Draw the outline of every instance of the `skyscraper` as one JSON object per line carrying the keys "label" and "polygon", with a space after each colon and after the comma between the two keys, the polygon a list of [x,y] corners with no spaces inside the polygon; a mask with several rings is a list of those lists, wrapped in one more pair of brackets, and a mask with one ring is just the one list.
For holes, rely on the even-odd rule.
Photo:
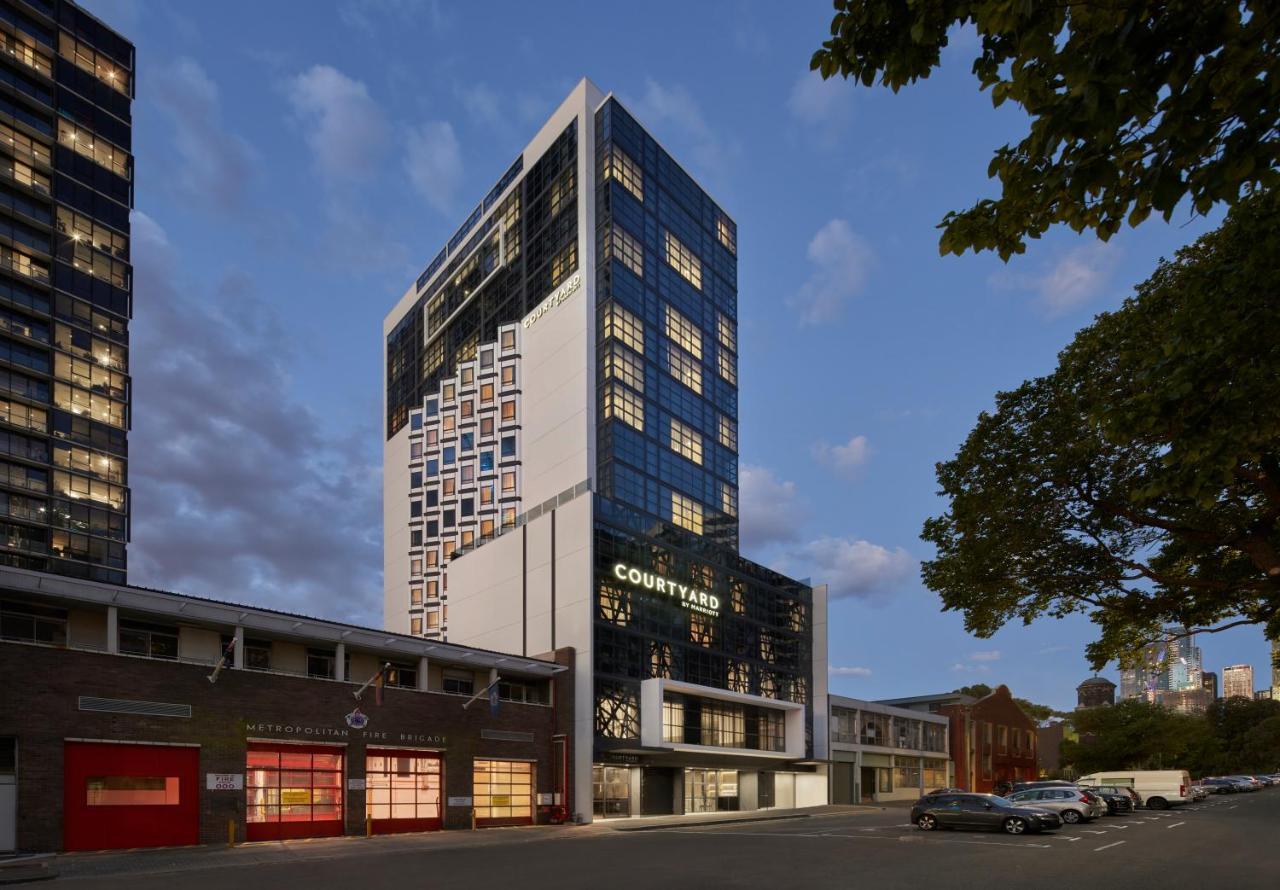
{"label": "skyscraper", "polygon": [[134,84],[134,46],[69,0],[0,1],[0,35],[4,73],[0,99],[0,311],[0,500],[3,504],[4,564],[109,582],[125,581],[129,515],[127,432],[131,421],[128,339],[132,299],[129,216],[132,205],[131,106]]}
{"label": "skyscraper", "polygon": [[1187,709],[1186,701],[1198,702],[1203,670],[1201,649],[1194,643],[1194,635],[1187,634],[1185,628],[1171,627],[1165,629],[1163,638],[1146,646],[1140,654],[1137,664],[1121,670],[1120,699],[1139,699],[1161,704],[1169,694],[1196,692],[1189,697],[1184,695],[1175,696],[1179,709]]}
{"label": "skyscraper", "polygon": [[1202,672],[1202,688],[1207,694],[1208,699],[1210,702],[1218,698],[1219,679],[1216,672],[1207,672]]}
{"label": "skyscraper", "polygon": [[1254,698],[1253,669],[1251,665],[1242,664],[1229,666],[1223,669],[1222,676],[1223,698],[1239,697]]}
{"label": "skyscraper", "polygon": [[826,685],[825,592],[745,560],[737,551],[737,233],[735,223],[616,99],[582,80],[497,182],[386,318],[386,442],[384,450],[385,618],[388,627],[517,654],[535,654],[570,645],[577,651],[571,810],[585,817],[733,809],[825,801],[825,779],[811,763],[826,750]]}

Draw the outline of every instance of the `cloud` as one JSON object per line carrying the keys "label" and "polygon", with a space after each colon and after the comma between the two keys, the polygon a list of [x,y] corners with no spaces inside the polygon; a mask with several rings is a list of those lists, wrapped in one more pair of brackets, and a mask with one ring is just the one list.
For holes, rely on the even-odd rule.
{"label": "cloud", "polygon": [[389,137],[389,127],[380,108],[371,97],[365,84],[347,76],[329,65],[315,65],[285,82],[285,92],[305,130],[305,139],[311,150],[317,169],[330,184],[369,178],[380,169],[380,160]]}
{"label": "cloud", "polygon": [[816,72],[809,71],[802,75],[794,84],[787,101],[787,109],[795,120],[808,127],[822,127],[826,137],[832,137],[851,120],[853,87],[840,76],[825,80]]}
{"label": "cloud", "polygon": [[484,83],[476,83],[469,86],[458,87],[455,91],[457,98],[471,118],[478,123],[493,127],[502,127],[508,120],[502,109],[502,99],[496,91]]}
{"label": "cloud", "polygon": [[290,392],[287,365],[294,347],[289,328],[270,306],[254,297],[252,282],[238,273],[209,288],[178,274],[185,262],[170,246],[162,228],[147,215],[135,211],[132,229],[139,311],[133,330],[135,426],[131,442],[133,525],[130,580],[135,583],[381,626],[381,521],[378,440],[375,429],[344,427],[319,416]]}
{"label": "cloud", "polygon": [[968,657],[970,661],[979,662],[993,662],[1000,659],[1002,653],[998,650],[987,650],[983,651],[978,651],[971,653]]}
{"label": "cloud", "polygon": [[903,583],[918,571],[918,561],[900,547],[892,549],[860,539],[823,536],[805,544],[794,553],[778,561],[798,577],[810,577],[815,584],[828,584],[830,598],[871,598]]}
{"label": "cloud", "polygon": [[824,441],[816,442],[812,449],[814,456],[820,463],[830,466],[843,475],[851,476],[870,459],[871,450],[867,437],[863,435],[856,435],[843,445],[830,445]]}
{"label": "cloud", "polygon": [[256,155],[246,141],[228,130],[221,118],[219,89],[199,64],[190,58],[181,58],[170,64],[159,66],[148,78],[147,90],[157,106],[173,126],[173,143],[178,156],[177,169],[165,178],[174,184],[186,199],[208,203],[218,210],[231,211],[239,209],[246,203],[256,166]]}
{"label": "cloud", "polygon": [[798,313],[801,325],[814,325],[837,320],[843,313],[845,304],[860,292],[874,263],[874,254],[868,243],[851,229],[848,222],[842,219],[833,219],[824,225],[815,235],[808,245],[807,256],[813,268],[807,281],[786,303]]}
{"label": "cloud", "polygon": [[769,469],[756,465],[742,464],[739,474],[740,523],[741,549],[756,550],[772,544],[796,540],[806,512],[800,499],[794,482],[778,480]]}
{"label": "cloud", "polygon": [[415,25],[425,15],[430,19],[432,30],[441,31],[446,27],[447,21],[444,11],[438,0],[346,0],[338,6],[339,20],[346,26],[360,30],[370,37],[376,35],[381,27],[385,27],[389,21],[397,27]]}
{"label": "cloud", "polygon": [[643,96],[637,101],[626,103],[646,127],[658,129],[667,128],[668,132],[674,129],[689,148],[689,153],[700,169],[707,171],[717,170],[728,160],[737,154],[737,146],[724,140],[715,128],[710,125],[693,95],[682,85],[668,86],[648,77]]}
{"label": "cloud", "polygon": [[454,206],[455,194],[462,180],[463,165],[460,147],[452,126],[447,121],[430,121],[408,131],[405,147],[405,169],[415,189],[436,209],[447,215]]}
{"label": "cloud", "polygon": [[985,674],[990,672],[990,668],[984,664],[967,664],[958,662],[951,665],[950,671],[954,673]]}
{"label": "cloud", "polygon": [[1094,241],[1076,246],[1043,266],[1038,274],[1019,273],[1002,269],[989,277],[989,284],[1000,290],[1020,290],[1034,292],[1037,303],[1049,318],[1057,318],[1098,299],[1108,289],[1122,257],[1122,250],[1113,242]]}
{"label": "cloud", "polygon": [[841,676],[868,677],[872,675],[872,670],[866,667],[840,666],[830,666],[828,672],[830,676]]}

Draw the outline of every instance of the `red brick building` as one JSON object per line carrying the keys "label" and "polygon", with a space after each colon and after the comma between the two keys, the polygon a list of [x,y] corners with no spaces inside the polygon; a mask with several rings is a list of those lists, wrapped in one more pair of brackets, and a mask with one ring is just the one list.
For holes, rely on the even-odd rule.
{"label": "red brick building", "polygon": [[1038,778],[1036,723],[1018,707],[1007,686],[1001,685],[983,699],[956,693],[884,701],[885,704],[942,714],[949,717],[949,737],[956,787],[976,792],[993,793],[1002,783],[1029,780]]}
{"label": "red brick building", "polygon": [[[531,659],[241,605],[133,587],[95,583],[0,567],[0,769],[16,779],[16,794],[1,798],[0,824],[16,825],[15,849],[32,852],[226,842],[230,828],[240,841],[471,827],[473,816],[481,826],[547,822],[552,806],[571,799],[572,649]],[[383,681],[355,696],[364,682],[381,675]]]}

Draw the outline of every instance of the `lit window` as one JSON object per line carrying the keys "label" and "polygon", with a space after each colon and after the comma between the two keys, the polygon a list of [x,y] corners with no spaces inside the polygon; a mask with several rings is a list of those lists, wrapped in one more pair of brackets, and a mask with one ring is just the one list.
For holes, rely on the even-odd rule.
{"label": "lit window", "polygon": [[514,365],[504,365],[501,370],[501,383],[503,387],[510,387],[515,385],[516,377]]}
{"label": "lit window", "polygon": [[423,588],[419,587],[413,587],[411,590],[411,605],[422,605]]}
{"label": "lit window", "polygon": [[558,215],[576,194],[576,172],[574,167],[570,166],[553,182],[550,194],[550,207],[552,217]]}
{"label": "lit window", "polygon": [[667,304],[664,308],[665,332],[668,337],[696,359],[702,359],[702,338],[700,330],[688,319]]}
{"label": "lit window", "polygon": [[639,166],[624,152],[614,144],[605,158],[604,177],[615,179],[627,189],[638,201],[643,201],[643,173]]}
{"label": "lit window", "polygon": [[738,508],[736,490],[728,484],[720,482],[722,510],[726,515],[736,517]]}
{"label": "lit window", "polygon": [[[47,77],[53,77],[52,60],[42,52],[37,49],[33,38],[21,32],[15,33],[0,33],[0,50],[6,51],[9,56],[34,69]],[[63,39],[64,45],[69,39],[63,31]]]}
{"label": "lit window", "polygon": [[60,117],[58,121],[58,137],[60,142],[78,154],[91,160],[106,169],[125,179],[131,179],[131,158],[128,152],[108,142],[89,130],[75,125]]}
{"label": "lit window", "polygon": [[674,344],[668,344],[668,368],[672,376],[698,394],[702,394],[702,367]]}
{"label": "lit window", "polygon": [[439,560],[439,552],[433,548],[425,551],[425,562],[428,567],[434,567],[438,566]]}
{"label": "lit window", "polygon": [[717,236],[722,245],[728,250],[736,255],[736,224],[721,212],[717,219]]}
{"label": "lit window", "polygon": [[642,359],[634,353],[616,343],[611,343],[605,356],[605,377],[620,380],[639,392],[644,392],[644,369]]}
{"label": "lit window", "polygon": [[723,379],[736,386],[736,368],[733,355],[724,350],[719,350],[717,357],[719,374]]}
{"label": "lit window", "polygon": [[605,240],[604,247],[605,261],[615,256],[638,277],[644,278],[644,262],[643,249],[639,242],[625,230],[615,225],[611,230],[611,235]]}
{"label": "lit window", "polygon": [[630,623],[631,615],[631,606],[629,594],[626,590],[620,587],[605,583],[599,587],[599,617],[604,620],[620,626],[626,626]]}
{"label": "lit window", "polygon": [[513,505],[509,507],[504,507],[502,511],[502,524],[503,528],[511,528],[515,527],[516,509]]}
{"label": "lit window", "polygon": [[472,788],[475,818],[479,820],[496,819],[532,819],[534,813],[533,780],[534,763],[526,761],[508,761],[475,759],[473,763],[473,777]]}
{"label": "lit window", "polygon": [[703,510],[702,505],[692,499],[673,491],[671,500],[672,520],[675,524],[697,534],[703,534]]}
{"label": "lit window", "polygon": [[456,425],[456,417],[451,414],[442,416],[442,433],[446,435],[450,435],[455,431]]}
{"label": "lit window", "polygon": [[427,629],[432,630],[439,628],[439,611],[435,609],[427,610],[426,616],[427,620]]}
{"label": "lit window", "polygon": [[76,40],[65,31],[60,31],[59,52],[65,58],[72,61],[76,66],[92,74],[103,82],[125,95],[129,95],[130,75],[128,71],[110,60],[106,55],[96,51],[89,45]]}
{"label": "lit window", "polygon": [[480,399],[482,404],[492,403],[495,396],[494,383],[485,383],[481,385],[480,392]]}
{"label": "lit window", "polygon": [[516,475],[515,471],[504,471],[501,476],[502,484],[502,494],[507,495],[514,494],[516,490]]}
{"label": "lit window", "polygon": [[446,383],[442,388],[442,393],[441,397],[443,402],[450,402],[454,401],[456,393],[456,388],[454,383]]}
{"label": "lit window", "polygon": [[515,349],[516,334],[514,329],[507,329],[500,332],[500,344],[502,351],[507,352]]}
{"label": "lit window", "polygon": [[719,341],[724,347],[735,352],[737,351],[736,342],[736,325],[733,320],[721,313],[717,313],[717,336]]}
{"label": "lit window", "polygon": [[644,430],[644,405],[641,398],[628,390],[615,384],[609,384],[604,391],[604,418],[616,418],[640,431]]}
{"label": "lit window", "polygon": [[460,416],[465,419],[473,417],[474,409],[474,403],[470,398],[461,402],[460,407]]}
{"label": "lit window", "polygon": [[604,322],[604,337],[617,339],[640,354],[644,354],[644,328],[642,320],[615,303],[610,305],[605,315]]}
{"label": "lit window", "polygon": [[461,369],[460,373],[461,381],[461,386],[466,387],[471,386],[474,382],[474,371],[471,367]]}
{"label": "lit window", "polygon": [[556,287],[566,279],[577,267],[576,242],[571,242],[552,259],[551,268],[551,286]]}
{"label": "lit window", "polygon": [[718,424],[718,437],[721,444],[725,447],[735,451],[737,450],[737,427],[735,422],[730,418],[724,415],[719,415]]}
{"label": "lit window", "polygon": [[666,230],[665,235],[666,258],[668,263],[683,277],[695,287],[701,289],[702,271],[700,260],[681,242],[670,232]]}
{"label": "lit window", "polygon": [[422,618],[418,616],[411,617],[411,635],[421,635],[422,631]]}
{"label": "lit window", "polygon": [[715,628],[714,619],[710,616],[690,611],[690,641],[698,645],[710,648],[715,644]]}
{"label": "lit window", "polygon": [[516,404],[514,400],[507,400],[502,402],[501,407],[501,418],[503,422],[513,422],[516,418]]}
{"label": "lit window", "polygon": [[703,453],[702,437],[696,430],[672,417],[670,427],[670,446],[673,450],[697,464],[701,465]]}

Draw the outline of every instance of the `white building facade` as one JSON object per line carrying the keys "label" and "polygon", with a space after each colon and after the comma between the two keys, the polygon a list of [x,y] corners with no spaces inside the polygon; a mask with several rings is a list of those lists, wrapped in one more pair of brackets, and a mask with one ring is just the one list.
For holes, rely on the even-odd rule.
{"label": "white building facade", "polygon": [[831,694],[829,698],[831,735],[830,754],[831,803],[852,804],[918,799],[924,792],[954,786],[954,773],[949,748],[949,717]]}

